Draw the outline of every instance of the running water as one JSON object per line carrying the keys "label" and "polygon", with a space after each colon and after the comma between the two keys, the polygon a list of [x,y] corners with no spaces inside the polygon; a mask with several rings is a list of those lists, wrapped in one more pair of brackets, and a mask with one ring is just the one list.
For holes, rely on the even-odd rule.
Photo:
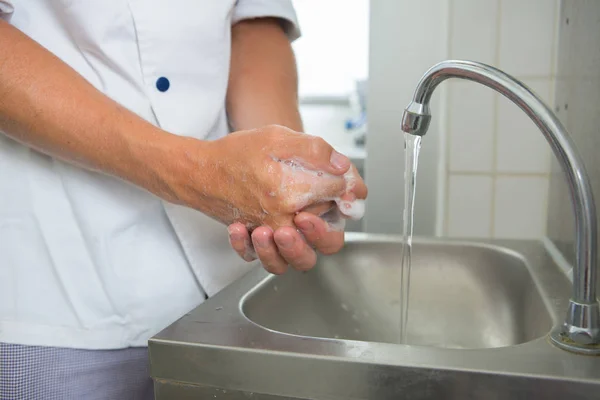
{"label": "running water", "polygon": [[405,191],[403,221],[403,243],[401,269],[400,328],[400,343],[406,343],[410,284],[412,242],[413,228],[414,205],[416,178],[419,153],[421,145],[421,136],[417,136],[405,133]]}

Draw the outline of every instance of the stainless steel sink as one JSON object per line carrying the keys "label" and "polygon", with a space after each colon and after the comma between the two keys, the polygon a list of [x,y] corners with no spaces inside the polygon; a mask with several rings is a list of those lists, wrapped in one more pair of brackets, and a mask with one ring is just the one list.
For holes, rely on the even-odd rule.
{"label": "stainless steel sink", "polygon": [[[437,243],[416,243],[413,249],[409,317],[407,340],[408,344],[458,348],[486,348],[508,346],[530,341],[545,335],[552,327],[551,317],[524,259],[516,253],[499,247],[486,245]],[[350,242],[341,253],[320,259],[318,268],[306,273],[291,273],[278,278],[269,277],[242,299],[242,311],[248,319],[268,329],[297,335],[376,342],[399,343],[401,242],[375,242]]]}
{"label": "stainless steel sink", "polygon": [[408,344],[398,344],[401,237],[348,233],[346,247],[337,255],[320,258],[317,267],[309,272],[272,276],[258,267],[177,321],[150,340],[151,373],[155,381],[156,399],[337,399],[531,399],[562,398],[595,399],[600,391],[600,357],[578,355],[555,347],[548,339],[549,332],[561,323],[569,301],[571,284],[560,264],[540,241],[503,241],[469,242],[423,239],[415,239],[411,289]]}

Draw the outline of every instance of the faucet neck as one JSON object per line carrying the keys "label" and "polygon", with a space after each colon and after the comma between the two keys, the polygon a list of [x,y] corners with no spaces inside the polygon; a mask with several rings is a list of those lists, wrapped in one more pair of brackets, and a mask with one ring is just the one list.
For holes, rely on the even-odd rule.
{"label": "faucet neck", "polygon": [[566,176],[575,213],[576,237],[576,251],[577,257],[573,273],[573,292],[568,314],[563,330],[569,339],[581,344],[600,343],[600,317],[596,296],[597,256],[596,252],[597,234],[596,210],[591,185],[582,160],[568,132],[556,116],[542,100],[522,83],[496,68],[478,62],[449,60],[437,64],[427,71],[418,84],[414,94],[412,103],[405,110],[402,127],[405,132],[420,135],[425,135],[429,122],[429,103],[435,88],[442,82],[450,78],[460,78],[480,83],[500,93],[509,99],[525,112],[538,127],[550,145]]}

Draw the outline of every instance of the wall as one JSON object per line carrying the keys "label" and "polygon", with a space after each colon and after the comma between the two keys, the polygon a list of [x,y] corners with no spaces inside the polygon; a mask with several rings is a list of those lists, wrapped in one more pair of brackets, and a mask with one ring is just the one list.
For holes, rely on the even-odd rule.
{"label": "wall", "polygon": [[346,97],[354,88],[355,80],[367,78],[368,72],[369,0],[292,0],[298,18],[302,35],[293,45],[297,60],[297,66],[300,78],[299,87],[300,98],[313,97],[328,97],[335,96]]}
{"label": "wall", "polygon": [[[371,0],[369,90],[369,133],[367,145],[366,178],[370,190],[365,225],[368,232],[400,233],[402,228],[401,208],[403,203],[403,140],[399,125],[402,111],[408,102],[421,75],[436,62],[449,58],[474,60],[494,65],[524,82],[547,102],[552,102],[555,73],[554,65],[557,34],[558,0]],[[415,234],[473,238],[540,238],[545,236],[550,163],[550,148],[532,122],[512,103],[488,89],[471,82],[451,80],[440,86],[433,98],[431,129],[424,138],[417,180]]]}
{"label": "wall", "polygon": [[[600,146],[600,33],[600,2],[596,0],[562,0],[560,12],[558,58],[555,108],[559,117],[571,135],[584,161],[595,194],[596,208],[600,211],[600,160],[598,153]],[[548,235],[570,262],[574,263],[573,249],[574,237],[574,225],[572,208],[565,180],[557,163],[553,160],[552,165],[549,197],[548,222]]]}
{"label": "wall", "polygon": [[[447,108],[446,175],[446,199],[442,234],[454,237],[503,238],[540,238],[545,235],[547,198],[550,167],[550,148],[537,128],[519,108],[500,95],[476,83],[454,80],[450,84]],[[450,0],[449,49],[450,58],[480,61],[495,66],[522,81],[551,105],[555,76],[554,65],[557,30],[558,1],[552,0]]]}
{"label": "wall", "polygon": [[[400,126],[403,109],[409,103],[416,84],[423,73],[435,63],[447,57],[447,44],[445,39],[447,30],[447,19],[446,0],[370,0],[369,88],[367,106],[369,129],[367,139],[367,157],[365,166],[366,182],[369,189],[364,226],[366,231],[370,232],[398,234],[402,232],[402,214],[404,194],[404,141]],[[436,226],[438,205],[439,148],[442,138],[440,126],[441,118],[432,121],[427,142],[421,154],[416,192],[417,204],[415,211],[415,235],[434,235]],[[433,110],[440,110],[441,93],[432,99]]]}
{"label": "wall", "polygon": [[[330,30],[330,22],[339,10],[337,3],[324,7],[316,0],[296,1],[302,26],[304,20],[306,36],[295,44],[299,60],[303,96],[343,95],[351,86],[351,81],[366,71],[362,65],[364,45],[358,38],[366,36],[365,29],[369,28],[369,64],[368,131],[366,151],[353,145],[352,136],[343,130],[342,121],[353,114],[341,104],[304,104],[302,110],[308,132],[322,136],[340,150],[359,160],[367,155],[365,177],[370,190],[363,227],[368,232],[401,233],[404,189],[403,170],[404,166],[403,135],[399,127],[403,109],[409,102],[417,82],[424,72],[436,62],[451,58],[471,59],[494,65],[523,81],[549,103],[553,101],[557,36],[558,0],[371,0],[368,14],[362,0],[336,23],[337,29]],[[545,234],[550,165],[550,148],[535,127],[515,105],[488,89],[470,82],[452,80],[445,83],[437,90],[432,103],[433,119],[431,129],[424,139],[418,174],[415,215],[415,234],[484,238],[542,238]],[[332,77],[337,70],[346,87]],[[362,14],[370,18],[369,23],[360,22]]]}

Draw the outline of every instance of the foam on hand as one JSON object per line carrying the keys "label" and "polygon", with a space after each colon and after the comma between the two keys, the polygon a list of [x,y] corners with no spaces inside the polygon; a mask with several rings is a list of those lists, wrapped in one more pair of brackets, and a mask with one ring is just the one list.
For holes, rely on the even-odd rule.
{"label": "foam on hand", "polygon": [[339,199],[335,199],[337,205],[341,213],[350,218],[354,220],[360,220],[364,216],[365,210],[365,201],[358,199],[351,201],[346,201]]}
{"label": "foam on hand", "polygon": [[[354,220],[359,220],[364,216],[365,210],[365,201],[360,199],[348,200],[344,200],[339,197],[334,199],[341,213],[346,216]],[[347,191],[353,190],[356,184],[356,181],[358,177],[355,170],[351,169],[343,175],[346,182],[346,187]]]}
{"label": "foam on hand", "polygon": [[[313,189],[303,195],[306,199],[307,204],[314,196],[314,192],[318,192],[318,186],[322,184],[320,179],[337,179],[332,175],[322,171],[316,171],[307,167],[301,160],[284,160],[273,158],[274,160],[280,162],[282,166],[283,175],[281,191],[286,190],[289,184],[293,182],[298,182],[309,183]],[[359,220],[364,216],[365,210],[365,201],[361,199],[355,199],[349,200],[341,196],[333,198],[323,198],[322,201],[334,201],[338,206],[320,216],[329,224],[331,230],[343,230],[345,226],[345,220],[348,218],[355,220]],[[343,175],[346,182],[346,193],[350,193],[354,189],[356,182],[360,178],[353,168]]]}

